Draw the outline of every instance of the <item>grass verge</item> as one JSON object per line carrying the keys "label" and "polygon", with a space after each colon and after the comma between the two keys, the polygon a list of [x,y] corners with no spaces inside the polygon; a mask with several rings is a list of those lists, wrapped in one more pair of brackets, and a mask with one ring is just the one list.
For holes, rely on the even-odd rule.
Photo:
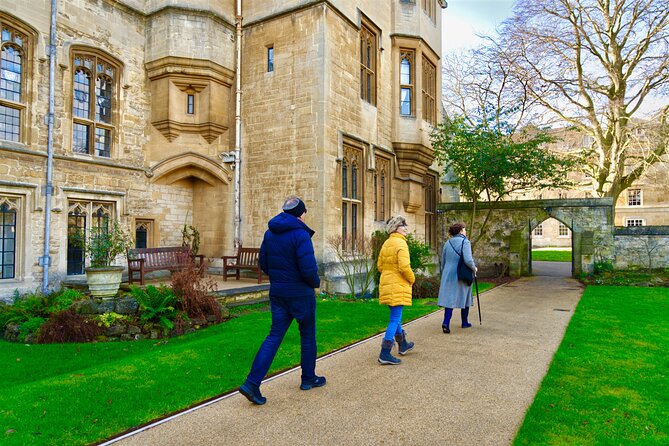
{"label": "grass verge", "polygon": [[550,261],[567,262],[571,262],[572,256],[571,251],[563,250],[532,250],[532,261]]}
{"label": "grass verge", "polygon": [[669,419],[667,412],[669,397],[669,289],[596,286],[587,288],[580,302],[547,374],[514,442],[515,445],[573,445],[626,444],[669,445]]}
{"label": "grass verge", "polygon": [[[271,314],[260,305],[246,310],[235,310],[240,317],[189,335],[167,340],[88,344],[23,345],[0,341],[0,380],[3,384],[3,391],[0,395],[0,442],[4,445],[86,444],[100,440],[236,388],[244,380],[257,350],[269,329]],[[334,299],[319,299],[317,305],[319,356],[382,331],[387,323],[388,309],[376,300],[341,301]],[[269,373],[275,373],[300,364],[299,332],[293,323]],[[415,301],[413,306],[405,307],[404,320],[408,321],[437,310],[435,299]],[[489,288],[489,284],[479,283],[481,290]]]}

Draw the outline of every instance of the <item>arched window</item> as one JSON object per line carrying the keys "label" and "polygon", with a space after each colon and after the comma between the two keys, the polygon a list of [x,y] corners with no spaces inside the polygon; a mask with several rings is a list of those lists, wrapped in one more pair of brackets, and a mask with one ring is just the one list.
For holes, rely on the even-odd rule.
{"label": "arched window", "polygon": [[113,142],[115,135],[114,113],[117,107],[116,101],[119,69],[117,65],[99,55],[75,51],[73,55],[73,96],[72,105],[73,127],[72,150],[77,153],[89,154],[102,157],[111,157]]}
{"label": "arched window", "polygon": [[404,116],[414,116],[414,111],[414,50],[402,49],[400,51],[400,114]]}
{"label": "arched window", "polygon": [[17,209],[16,200],[0,197],[0,233],[0,279],[10,279],[15,277],[16,271],[16,254],[17,248],[16,244],[17,240],[16,234],[17,228]]}
{"label": "arched window", "polygon": [[344,158],[342,161],[342,228],[343,248],[347,251],[355,251],[356,247],[356,238],[363,234],[360,233],[363,201],[361,196],[363,195],[361,178],[363,161],[363,153],[362,149],[344,144]]}
{"label": "arched window", "polygon": [[377,36],[369,27],[362,24],[360,32],[360,71],[361,93],[361,98],[372,105],[376,105],[376,71],[377,49]]}
{"label": "arched window", "polygon": [[31,40],[27,34],[21,31],[17,27],[9,25],[1,14],[0,17],[0,133],[0,140],[5,140],[17,142],[25,141],[24,131],[25,125],[25,112],[27,104],[27,96],[25,92],[27,83],[26,74],[26,61],[28,60]]}

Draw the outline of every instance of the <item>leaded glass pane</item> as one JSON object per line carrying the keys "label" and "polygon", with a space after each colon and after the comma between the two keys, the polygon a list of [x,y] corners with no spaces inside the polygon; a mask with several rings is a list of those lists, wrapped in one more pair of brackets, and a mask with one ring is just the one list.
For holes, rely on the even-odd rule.
{"label": "leaded glass pane", "polygon": [[401,100],[400,107],[400,113],[403,115],[411,115],[411,88],[401,88],[400,96]]}
{"label": "leaded glass pane", "polygon": [[400,69],[400,83],[403,84],[411,84],[411,67],[410,62],[409,60],[405,58],[406,59],[402,59]]}
{"label": "leaded glass pane", "polygon": [[358,174],[357,165],[353,164],[352,169],[351,175],[352,187],[351,186],[352,191],[351,198],[356,199],[357,199],[358,196],[357,191],[357,178]]}
{"label": "leaded glass pane", "polygon": [[15,249],[16,227],[16,211],[9,208],[8,204],[3,204],[0,208],[0,265],[1,279],[5,279],[14,278],[15,272]]}
{"label": "leaded glass pane", "polygon": [[110,79],[100,76],[96,79],[96,121],[107,123],[111,123],[112,119],[111,113],[112,107],[112,83]]}
{"label": "leaded glass pane", "polygon": [[0,105],[0,139],[19,142],[20,134],[20,110]]}
{"label": "leaded glass pane", "polygon": [[348,171],[346,162],[344,161],[342,165],[342,197],[348,197]]}
{"label": "leaded glass pane", "polygon": [[89,140],[90,142],[89,133],[89,126],[81,124],[75,123],[73,126],[73,151],[77,153],[89,153]]}
{"label": "leaded glass pane", "polygon": [[90,77],[89,73],[82,69],[77,69],[74,76],[73,109],[73,116],[88,119],[90,118],[90,102],[89,98],[90,90]]}
{"label": "leaded glass pane", "polygon": [[84,250],[86,223],[86,216],[82,214],[78,210],[68,214],[68,240],[67,263],[67,273],[68,275],[84,273]]}
{"label": "leaded glass pane", "polygon": [[95,155],[103,157],[110,157],[111,141],[111,131],[107,129],[101,128],[95,128]]}
{"label": "leaded glass pane", "polygon": [[19,50],[11,46],[6,46],[2,48],[2,59],[0,67],[0,97],[4,99],[16,102],[21,102],[21,88],[22,66],[22,54]]}

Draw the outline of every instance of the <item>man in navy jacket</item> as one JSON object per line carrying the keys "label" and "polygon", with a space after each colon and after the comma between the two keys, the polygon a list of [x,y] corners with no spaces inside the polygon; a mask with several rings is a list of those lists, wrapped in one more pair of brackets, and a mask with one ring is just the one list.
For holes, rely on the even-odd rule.
{"label": "man in navy jacket", "polygon": [[316,339],[315,309],[316,305],[314,288],[320,288],[320,280],[311,237],[315,233],[303,222],[307,211],[304,202],[296,196],[290,196],[285,201],[282,212],[270,220],[260,250],[260,267],[270,278],[270,301],[272,316],[272,323],[270,331],[256,355],[250,372],[239,390],[249,401],[260,405],[266,402],[259,389],[261,383],[268,371],[286,332],[294,319],[297,321],[301,338],[301,390],[307,390],[325,385],[326,379],[315,374],[315,367],[317,350]]}

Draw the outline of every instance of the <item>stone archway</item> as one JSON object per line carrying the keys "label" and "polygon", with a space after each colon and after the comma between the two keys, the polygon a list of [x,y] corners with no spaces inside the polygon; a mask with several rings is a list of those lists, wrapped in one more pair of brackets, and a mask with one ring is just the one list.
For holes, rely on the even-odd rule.
{"label": "stone archway", "polygon": [[[595,261],[600,258],[609,259],[614,257],[613,220],[613,201],[610,197],[599,199],[556,199],[505,201],[490,204],[484,203],[477,203],[477,215],[473,232],[478,233],[476,225],[481,224],[489,209],[493,208],[484,235],[476,244],[474,253],[482,276],[498,275],[504,270],[508,270],[509,275],[518,276],[530,274],[531,232],[537,225],[548,218],[554,218],[566,225],[572,232],[572,251],[573,271],[575,275],[585,272],[591,272]],[[446,241],[448,227],[455,222],[463,221],[469,225],[472,203],[442,203],[438,205],[438,234],[441,244]]]}
{"label": "stone archway", "polygon": [[161,236],[161,242],[171,244],[181,241],[181,230],[184,223],[192,224],[200,233],[200,253],[212,258],[220,257],[231,249],[232,238],[226,229],[232,227],[233,223],[231,214],[232,192],[232,172],[223,164],[218,161],[194,152],[187,152],[166,159],[151,168],[153,175],[151,182],[153,186],[152,193],[162,197],[158,200],[163,202],[163,207],[158,213],[162,219],[160,227],[166,229]]}

